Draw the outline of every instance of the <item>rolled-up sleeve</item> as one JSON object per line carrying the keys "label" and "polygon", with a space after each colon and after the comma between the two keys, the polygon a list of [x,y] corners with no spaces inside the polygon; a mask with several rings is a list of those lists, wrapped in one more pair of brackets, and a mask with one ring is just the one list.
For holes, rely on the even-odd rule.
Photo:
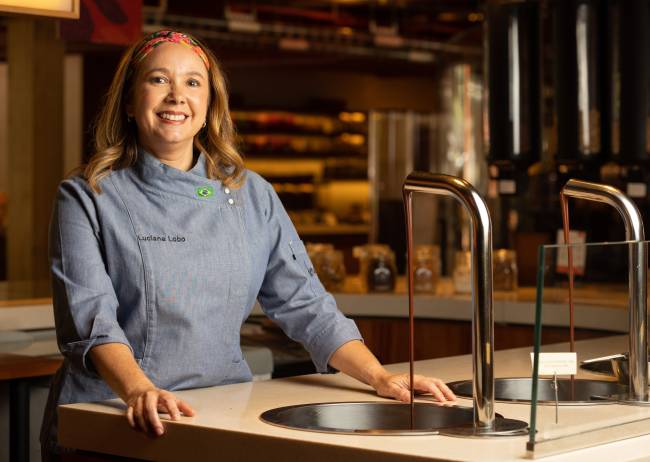
{"label": "rolled-up sleeve", "polygon": [[261,306],[269,318],[278,324],[289,337],[301,343],[310,354],[318,372],[329,372],[333,371],[328,365],[331,355],[344,344],[353,340],[363,340],[354,322],[346,317],[338,310],[334,298],[324,289],[314,270],[305,248],[277,195],[271,186],[267,183],[268,205],[268,221],[271,244],[271,250],[265,276],[258,298]]}
{"label": "rolled-up sleeve", "polygon": [[98,223],[96,208],[92,195],[79,179],[70,179],[63,182],[59,188],[49,229],[49,255],[51,270],[53,293],[53,302],[58,344],[63,355],[71,361],[74,366],[94,375],[96,372],[88,356],[90,349],[95,346],[107,343],[122,343],[131,347],[117,320],[118,300],[107,272],[102,252],[101,238]]}

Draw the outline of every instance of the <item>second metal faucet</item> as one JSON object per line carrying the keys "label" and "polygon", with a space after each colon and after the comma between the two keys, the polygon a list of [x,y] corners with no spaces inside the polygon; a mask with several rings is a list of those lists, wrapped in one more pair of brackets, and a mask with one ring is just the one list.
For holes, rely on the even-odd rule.
{"label": "second metal faucet", "polygon": [[628,269],[629,293],[629,392],[628,401],[647,402],[648,398],[647,308],[647,248],[644,242],[644,228],[641,215],[635,204],[618,189],[607,185],[571,179],[566,184],[562,190],[564,196],[606,203],[614,207],[622,217],[625,226],[626,240],[636,242],[629,244],[629,265]]}

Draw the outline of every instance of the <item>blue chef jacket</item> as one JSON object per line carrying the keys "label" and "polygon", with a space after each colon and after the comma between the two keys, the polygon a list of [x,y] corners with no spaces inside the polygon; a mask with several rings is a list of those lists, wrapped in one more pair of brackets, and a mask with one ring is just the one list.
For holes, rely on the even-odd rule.
{"label": "blue chef jacket", "polygon": [[66,358],[53,383],[44,421],[45,440],[54,429],[56,404],[103,400],[116,397],[95,371],[88,353],[93,346],[115,342],[127,345],[145,374],[160,388],[174,390],[250,381],[251,371],[240,353],[240,329],[257,299],[268,317],[308,350],[319,372],[327,372],[330,355],[345,342],[362,338],[353,321],[343,316],[316,276],[303,245],[272,186],[252,171],[247,171],[245,184],[237,190],[226,188],[220,181],[207,178],[204,154],[200,154],[194,167],[186,172],[166,165],[142,150],[133,167],[114,171],[100,182],[102,194],[95,194],[81,177],[71,177],[60,184],[50,229],[50,253],[55,317],[59,347]]}

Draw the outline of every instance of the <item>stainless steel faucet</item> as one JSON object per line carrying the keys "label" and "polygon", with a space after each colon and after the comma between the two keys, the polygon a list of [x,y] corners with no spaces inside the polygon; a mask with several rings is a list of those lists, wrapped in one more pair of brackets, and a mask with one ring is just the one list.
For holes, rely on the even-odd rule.
{"label": "stainless steel faucet", "polygon": [[645,245],[640,243],[644,240],[644,228],[641,215],[635,204],[619,190],[611,186],[578,180],[570,179],[562,189],[562,194],[569,197],[577,198],[606,203],[616,208],[624,221],[626,240],[639,242],[636,244],[630,244],[628,269],[629,295],[629,399],[633,401],[647,401],[648,397],[647,306],[646,296],[647,252]]}
{"label": "stainless steel faucet", "polygon": [[[463,179],[447,175],[422,172],[414,172],[407,176],[403,186],[403,192],[408,230],[412,229],[412,196],[414,192],[451,196],[459,200],[470,215],[471,228],[472,288],[473,317],[472,328],[473,394],[474,410],[474,427],[481,429],[493,429],[495,425],[494,392],[494,340],[493,305],[492,238],[491,220],[486,203],[470,183]],[[411,249],[412,237],[410,230],[406,235]]]}

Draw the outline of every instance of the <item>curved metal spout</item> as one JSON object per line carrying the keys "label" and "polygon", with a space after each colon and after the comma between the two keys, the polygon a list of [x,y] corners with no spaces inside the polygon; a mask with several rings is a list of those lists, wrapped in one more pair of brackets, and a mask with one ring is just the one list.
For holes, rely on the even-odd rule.
{"label": "curved metal spout", "polygon": [[561,194],[570,197],[605,203],[610,205],[617,209],[624,222],[626,236],[626,240],[633,241],[642,241],[645,239],[644,234],[644,227],[641,215],[638,209],[634,203],[618,189],[612,186],[596,183],[573,179],[569,179],[563,188]]}
{"label": "curved metal spout", "polygon": [[640,212],[634,203],[618,189],[611,186],[578,180],[570,179],[563,188],[561,194],[565,196],[606,203],[616,208],[624,221],[626,240],[639,242],[635,244],[630,244],[629,257],[629,346],[630,351],[629,362],[629,392],[631,400],[642,401],[648,400],[648,391],[647,312],[646,286],[647,266],[647,251],[645,245],[640,243],[645,240],[643,222]]}
{"label": "curved metal spout", "polygon": [[[493,428],[495,423],[493,359],[494,347],[492,259],[492,232],[490,216],[486,203],[472,185],[463,179],[447,175],[422,172],[412,172],[406,179],[403,186],[403,194],[406,212],[408,248],[412,250],[412,194],[416,192],[452,196],[461,202],[469,214],[471,223],[472,291],[473,315],[472,336],[474,426],[481,428]],[[409,267],[411,267],[412,255],[409,251]]]}

